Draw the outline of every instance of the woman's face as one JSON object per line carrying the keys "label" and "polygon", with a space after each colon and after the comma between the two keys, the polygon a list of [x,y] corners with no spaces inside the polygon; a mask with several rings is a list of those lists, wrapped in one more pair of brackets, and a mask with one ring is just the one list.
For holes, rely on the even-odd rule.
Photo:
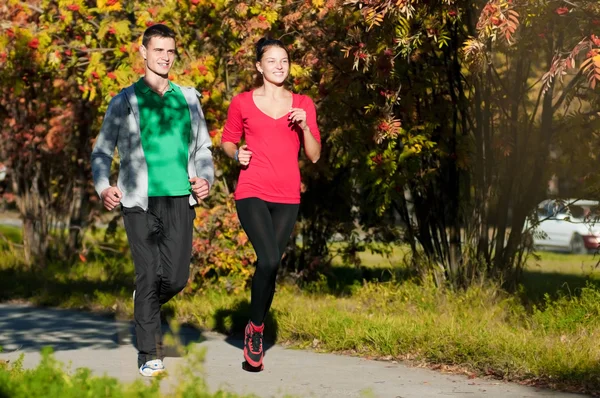
{"label": "woman's face", "polygon": [[277,85],[283,84],[289,73],[289,61],[287,53],[283,48],[276,46],[269,46],[263,53],[261,61],[256,64],[257,69],[263,76],[265,80]]}

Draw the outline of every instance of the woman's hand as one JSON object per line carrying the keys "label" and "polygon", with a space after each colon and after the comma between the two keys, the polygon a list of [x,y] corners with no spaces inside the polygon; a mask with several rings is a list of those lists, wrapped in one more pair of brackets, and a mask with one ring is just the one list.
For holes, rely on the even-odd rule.
{"label": "woman's hand", "polygon": [[300,108],[291,108],[290,111],[288,118],[291,122],[298,124],[298,126],[304,130],[308,127],[307,123],[306,122],[306,112],[304,109]]}
{"label": "woman's hand", "polygon": [[250,162],[252,155],[252,151],[251,151],[247,149],[247,145],[243,145],[238,148],[237,153],[237,161],[243,166],[247,166]]}
{"label": "woman's hand", "polygon": [[307,157],[314,163],[319,159],[321,150],[321,145],[315,138],[312,133],[307,123],[307,114],[305,110],[301,108],[291,108],[288,118],[291,122],[295,124],[302,129],[303,140],[304,150]]}

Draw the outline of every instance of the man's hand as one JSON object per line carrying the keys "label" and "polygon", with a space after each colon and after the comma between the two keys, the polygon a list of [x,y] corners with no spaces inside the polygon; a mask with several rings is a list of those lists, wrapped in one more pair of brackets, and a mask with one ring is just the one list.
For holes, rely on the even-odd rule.
{"label": "man's hand", "polygon": [[209,192],[209,184],[207,180],[202,178],[194,177],[188,180],[191,184],[192,191],[194,195],[197,199],[203,199],[207,197]]}
{"label": "man's hand", "polygon": [[122,192],[116,187],[109,187],[101,192],[101,198],[103,202],[104,206],[107,210],[112,211],[116,206],[120,204],[122,197]]}

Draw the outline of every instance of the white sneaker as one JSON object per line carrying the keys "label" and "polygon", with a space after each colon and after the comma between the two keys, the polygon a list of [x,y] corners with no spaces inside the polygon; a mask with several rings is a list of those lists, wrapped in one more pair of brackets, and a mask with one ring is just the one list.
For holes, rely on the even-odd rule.
{"label": "white sneaker", "polygon": [[141,375],[148,377],[153,377],[158,375],[165,371],[164,363],[159,358],[155,360],[148,361],[143,365],[139,369]]}

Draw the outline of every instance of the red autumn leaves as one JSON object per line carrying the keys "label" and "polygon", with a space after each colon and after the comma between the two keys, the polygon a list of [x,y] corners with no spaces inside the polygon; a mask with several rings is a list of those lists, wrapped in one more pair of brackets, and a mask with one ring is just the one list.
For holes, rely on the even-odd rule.
{"label": "red autumn leaves", "polygon": [[29,48],[33,49],[37,49],[39,46],[39,40],[37,38],[33,38],[33,39],[29,41],[28,46]]}

